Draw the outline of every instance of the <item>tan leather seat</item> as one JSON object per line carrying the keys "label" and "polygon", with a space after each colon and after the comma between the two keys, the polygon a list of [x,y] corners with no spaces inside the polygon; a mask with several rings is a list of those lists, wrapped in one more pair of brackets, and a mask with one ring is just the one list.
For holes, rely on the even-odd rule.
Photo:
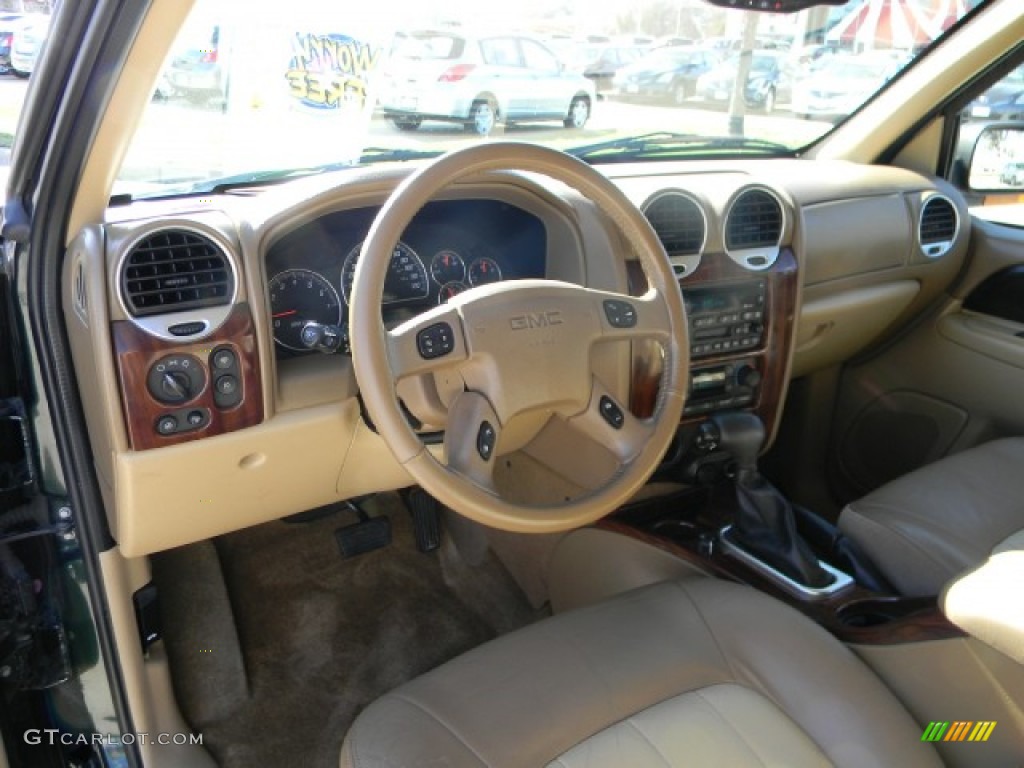
{"label": "tan leather seat", "polygon": [[380,698],[360,715],[345,739],[340,765],[359,768],[408,766],[562,766],[566,767],[725,766],[937,766],[941,764],[931,745],[921,741],[922,727],[853,653],[801,614],[753,589],[709,578],[694,578],[642,588],[541,622],[476,649]]}
{"label": "tan leather seat", "polygon": [[985,561],[997,544],[1024,528],[1024,438],[1009,438],[993,441],[946,458],[901,477],[844,508],[838,526],[860,546],[901,594],[910,596],[937,595],[952,577]]}

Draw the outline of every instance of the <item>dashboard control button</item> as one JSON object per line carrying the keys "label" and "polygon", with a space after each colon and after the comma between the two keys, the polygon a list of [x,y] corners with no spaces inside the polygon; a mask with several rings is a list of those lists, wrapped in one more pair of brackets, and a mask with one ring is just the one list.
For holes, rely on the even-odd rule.
{"label": "dashboard control button", "polygon": [[234,395],[238,390],[239,383],[236,377],[229,375],[219,377],[216,381],[215,385],[217,392],[227,396]]}
{"label": "dashboard control button", "polygon": [[615,401],[606,395],[603,395],[599,401],[599,409],[602,416],[609,425],[616,429],[621,429],[624,423],[625,419],[624,413]]}
{"label": "dashboard control button", "polygon": [[421,330],[417,335],[417,348],[422,358],[427,360],[441,357],[450,353],[454,350],[454,333],[450,325],[445,322],[439,322]]}
{"label": "dashboard control button", "polygon": [[632,304],[623,301],[613,300],[605,300],[603,303],[605,314],[610,325],[615,328],[631,328],[636,326],[637,322],[637,316],[636,311]]}
{"label": "dashboard control button", "polygon": [[188,413],[186,419],[188,423],[191,427],[198,427],[203,425],[206,420],[206,416],[203,411],[197,410],[193,410]]}
{"label": "dashboard control button", "polygon": [[480,456],[484,461],[488,461],[491,457],[493,453],[496,440],[496,432],[493,426],[487,421],[483,421],[479,428],[477,438],[477,449]]}
{"label": "dashboard control button", "polygon": [[197,357],[190,355],[176,354],[163,357],[152,364],[147,374],[147,388],[152,397],[160,403],[172,405],[183,404],[199,395],[206,386],[206,376],[204,367]]}
{"label": "dashboard control button", "polygon": [[236,365],[236,358],[233,352],[228,349],[222,349],[215,352],[211,358],[213,368],[220,370],[229,370]]}
{"label": "dashboard control button", "polygon": [[171,435],[177,432],[178,428],[178,421],[174,416],[169,415],[161,417],[157,422],[156,427],[157,432],[163,435]]}

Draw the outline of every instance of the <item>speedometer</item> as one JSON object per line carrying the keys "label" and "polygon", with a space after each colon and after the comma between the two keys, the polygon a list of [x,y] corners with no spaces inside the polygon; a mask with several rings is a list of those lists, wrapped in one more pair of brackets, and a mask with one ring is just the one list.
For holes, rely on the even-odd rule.
{"label": "speedometer", "polygon": [[[414,250],[400,240],[392,251],[385,281],[382,304],[395,304],[426,299],[430,292],[429,278],[423,262]],[[344,299],[349,304],[356,266],[362,245],[361,243],[351,249],[345,259],[341,275],[341,286]]]}

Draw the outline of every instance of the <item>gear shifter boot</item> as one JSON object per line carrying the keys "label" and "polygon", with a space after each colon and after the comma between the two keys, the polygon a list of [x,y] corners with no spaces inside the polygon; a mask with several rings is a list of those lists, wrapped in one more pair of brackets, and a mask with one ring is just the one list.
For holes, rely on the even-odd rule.
{"label": "gear shifter boot", "polygon": [[798,583],[813,588],[823,588],[832,583],[834,577],[824,570],[807,544],[796,530],[795,516],[788,502],[778,490],[760,476],[748,477],[737,482],[736,489],[739,506],[730,535],[735,544]]}

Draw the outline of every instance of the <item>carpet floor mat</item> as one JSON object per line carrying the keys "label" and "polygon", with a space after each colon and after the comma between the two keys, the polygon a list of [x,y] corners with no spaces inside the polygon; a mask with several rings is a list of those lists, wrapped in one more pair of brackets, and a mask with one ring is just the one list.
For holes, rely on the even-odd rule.
{"label": "carpet floor mat", "polygon": [[541,618],[491,552],[481,565],[468,566],[447,538],[438,551],[423,555],[416,549],[409,515],[397,494],[383,494],[366,503],[371,514],[386,514],[392,522],[392,545],[348,560],[341,559],[333,531],[355,519],[344,512],[306,523],[272,522],[153,557],[154,578],[160,592],[165,642],[180,708],[215,759],[223,766],[337,766],[342,738],[359,711],[386,691],[487,640]]}

